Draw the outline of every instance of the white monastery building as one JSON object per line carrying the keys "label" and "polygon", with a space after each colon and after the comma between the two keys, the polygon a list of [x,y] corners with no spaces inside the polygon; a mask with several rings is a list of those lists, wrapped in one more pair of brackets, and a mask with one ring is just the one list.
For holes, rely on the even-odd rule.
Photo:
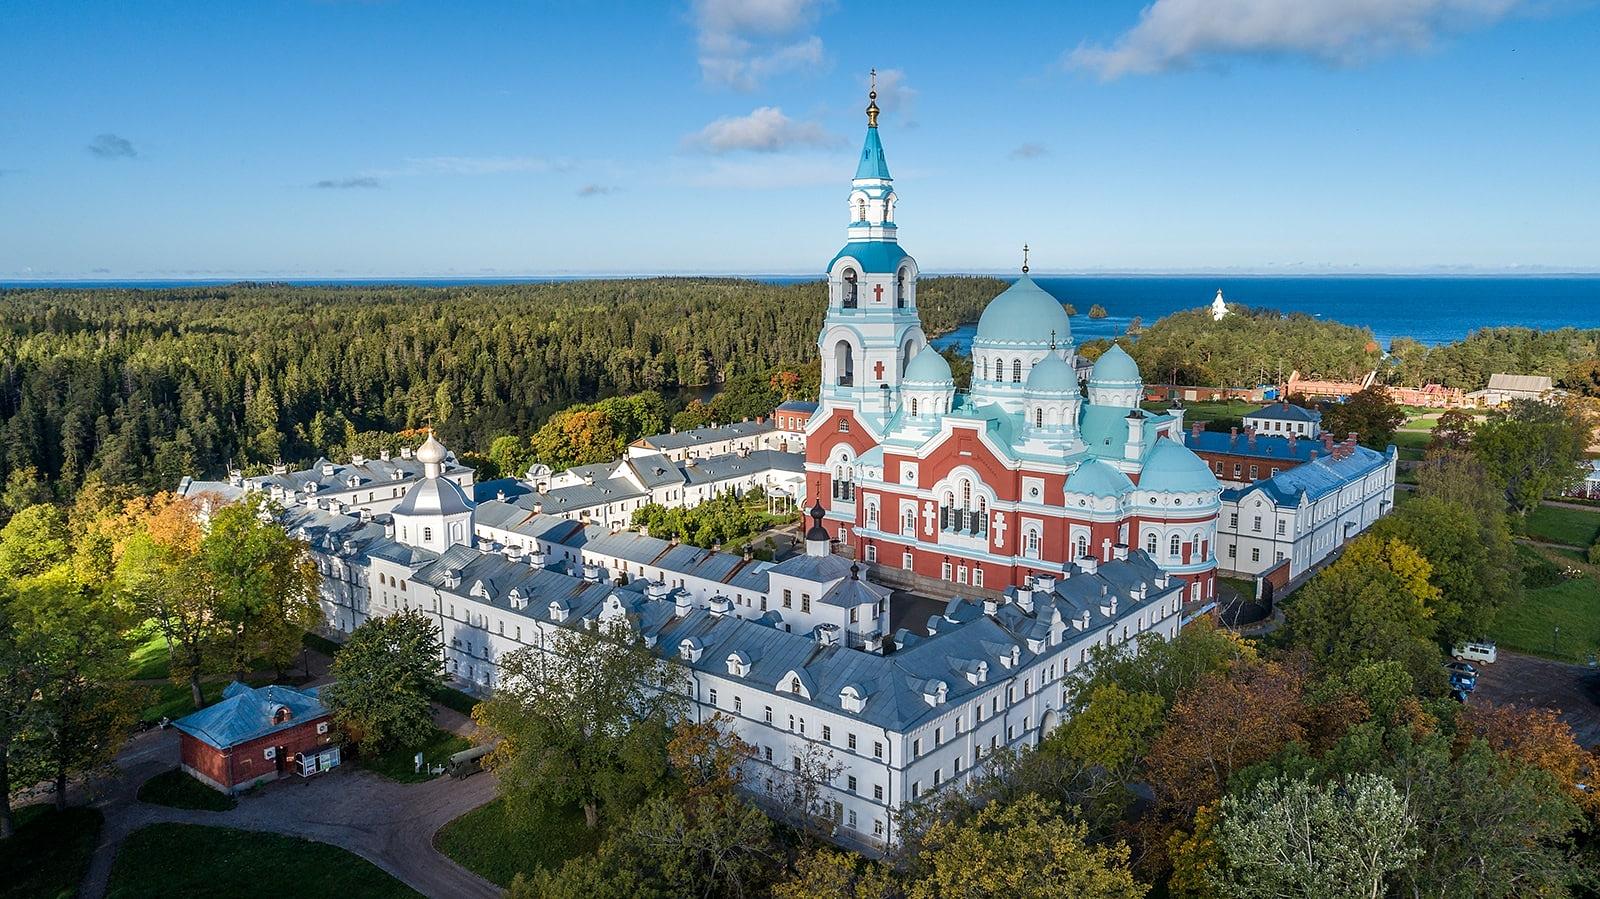
{"label": "white monastery building", "polygon": [[[189,497],[259,490],[280,501],[284,528],[305,542],[322,575],[322,606],[329,631],[347,633],[371,618],[416,609],[439,622],[447,672],[473,691],[493,691],[504,654],[527,647],[541,652],[559,631],[620,622],[654,652],[686,667],[693,716],[725,714],[757,754],[748,782],[782,800],[803,757],[821,751],[839,768],[826,787],[843,843],[881,846],[896,840],[894,810],[902,803],[960,782],[995,749],[1031,746],[1060,722],[1071,674],[1096,646],[1124,646],[1143,634],[1176,635],[1186,601],[1213,597],[1223,472],[1186,445],[1181,410],[1141,412],[1141,376],[1131,357],[1115,346],[1095,361],[1082,396],[1068,319],[1061,304],[1025,275],[988,305],[973,343],[974,389],[958,393],[944,358],[928,347],[916,314],[917,265],[896,241],[895,194],[879,140],[876,103],[869,104],[867,138],[849,196],[849,241],[828,267],[829,304],[821,336],[823,383],[819,404],[785,403],[762,428],[728,427],[684,441],[647,438],[616,462],[480,486],[432,434],[414,454],[341,466],[320,461],[307,472],[181,485]],[[809,500],[805,553],[774,563],[621,530],[641,503],[693,504],[721,487],[760,484]],[[1323,493],[1272,492],[1255,485],[1228,502],[1247,511],[1260,496],[1269,539],[1287,514],[1295,531],[1342,530],[1350,515],[1382,514],[1362,501],[1356,514],[1342,497],[1325,514]],[[974,596],[890,606],[890,591],[864,577],[872,566],[908,570]]]}

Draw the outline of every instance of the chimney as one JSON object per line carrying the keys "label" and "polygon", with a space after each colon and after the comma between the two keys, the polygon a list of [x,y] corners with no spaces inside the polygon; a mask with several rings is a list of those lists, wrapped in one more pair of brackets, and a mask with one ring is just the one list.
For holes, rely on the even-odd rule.
{"label": "chimney", "polygon": [[1230,429],[1230,449],[1238,436],[1239,428],[1233,425]]}
{"label": "chimney", "polygon": [[600,580],[600,570],[598,566],[590,564],[585,564],[582,569],[582,580],[589,583],[598,583]]}
{"label": "chimney", "polygon": [[1287,438],[1287,443],[1288,451],[1292,454],[1296,451],[1297,445],[1297,438],[1295,434],[1291,432]]}
{"label": "chimney", "polygon": [[1325,453],[1332,453],[1334,445],[1334,439],[1332,434],[1328,432],[1323,432],[1322,437],[1323,447]]}
{"label": "chimney", "polygon": [[680,591],[675,598],[674,607],[674,615],[680,618],[685,617],[692,611],[693,605],[692,598],[687,591]]}
{"label": "chimney", "polygon": [[1310,452],[1309,461],[1315,461],[1319,455],[1317,450],[1314,449]]}
{"label": "chimney", "polygon": [[379,456],[380,461],[388,462],[391,458],[391,452],[387,449],[380,449]]}
{"label": "chimney", "polygon": [[1194,438],[1198,438],[1203,430],[1203,426],[1201,422],[1196,422],[1191,425],[1191,433]]}
{"label": "chimney", "polygon": [[999,605],[998,601],[990,596],[983,599],[983,611],[986,616],[993,616],[997,613]]}
{"label": "chimney", "polygon": [[753,561],[753,551],[747,543],[742,549],[742,557],[745,562]]}
{"label": "chimney", "polygon": [[394,539],[395,533],[395,526],[392,519],[384,523],[384,534],[386,538]]}
{"label": "chimney", "polygon": [[1118,543],[1113,548],[1113,555],[1116,560],[1121,560],[1125,561],[1128,557],[1129,547],[1125,544]]}
{"label": "chimney", "polygon": [[1015,602],[1019,609],[1028,614],[1032,614],[1034,609],[1034,600],[1032,587],[1022,587],[1017,589],[1015,598]]}
{"label": "chimney", "polygon": [[1087,574],[1096,574],[1098,566],[1098,561],[1093,555],[1086,555],[1077,559],[1076,563],[1081,570]]}
{"label": "chimney", "polygon": [[1253,426],[1246,429],[1247,437],[1247,444],[1249,448],[1253,450],[1256,445],[1256,430]]}
{"label": "chimney", "polygon": [[814,629],[814,633],[816,641],[820,646],[833,646],[838,644],[839,640],[838,626],[833,624],[820,624]]}
{"label": "chimney", "polygon": [[354,466],[359,466],[364,465],[367,461],[366,456],[359,454],[352,454],[351,459],[351,464]]}
{"label": "chimney", "polygon": [[403,460],[409,460],[413,458],[413,451],[409,446],[401,447],[401,455]]}

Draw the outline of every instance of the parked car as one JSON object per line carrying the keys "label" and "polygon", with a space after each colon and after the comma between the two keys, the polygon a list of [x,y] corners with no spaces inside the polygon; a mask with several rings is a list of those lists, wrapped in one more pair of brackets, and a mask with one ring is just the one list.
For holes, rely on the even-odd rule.
{"label": "parked car", "polygon": [[1468,693],[1474,692],[1476,685],[1476,677],[1452,673],[1450,677],[1450,684],[1453,691]]}
{"label": "parked car", "polygon": [[1454,649],[1453,655],[1455,659],[1493,664],[1497,657],[1496,643],[1486,641],[1459,643]]}
{"label": "parked car", "polygon": [[1455,676],[1459,675],[1471,677],[1475,679],[1479,672],[1476,666],[1469,662],[1459,659],[1446,663],[1445,668]]}

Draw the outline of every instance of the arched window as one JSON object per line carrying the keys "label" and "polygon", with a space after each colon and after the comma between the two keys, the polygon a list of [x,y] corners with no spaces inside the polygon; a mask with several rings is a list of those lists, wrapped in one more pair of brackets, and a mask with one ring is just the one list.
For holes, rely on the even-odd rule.
{"label": "arched window", "polygon": [[1080,534],[1077,539],[1077,557],[1082,558],[1088,556],[1088,543],[1086,535]]}
{"label": "arched window", "polygon": [[918,400],[914,398],[911,400],[910,407],[911,415],[914,417],[918,415]]}
{"label": "arched window", "polygon": [[1027,533],[1025,548],[1025,555],[1029,558],[1037,559],[1039,557],[1040,545],[1040,539],[1038,530],[1030,529]]}
{"label": "arched window", "polygon": [[864,199],[859,199],[857,206],[857,221],[863,222],[867,221],[866,203]]}
{"label": "arched window", "polygon": [[982,380],[989,380],[989,361],[987,357],[985,357],[981,360],[982,370]]}
{"label": "arched window", "polygon": [[911,360],[917,351],[914,340],[908,339],[903,346],[901,356],[901,366],[900,371],[903,376]]}
{"label": "arched window", "polygon": [[970,480],[963,480],[961,483],[962,499],[961,506],[964,509],[972,509],[972,485]]}
{"label": "arched window", "polygon": [[1175,533],[1171,538],[1169,544],[1170,556],[1175,559],[1181,554],[1181,536]]}
{"label": "arched window", "polygon": [[1020,383],[1022,375],[1022,360],[1019,358],[1012,361],[1012,383]]}
{"label": "arched window", "polygon": [[845,308],[856,308],[858,300],[857,277],[855,270],[847,268],[843,273],[844,283],[844,292],[843,304]]}
{"label": "arched window", "polygon": [[1153,558],[1157,552],[1157,538],[1156,533],[1152,532],[1147,535],[1146,546],[1146,552]]}
{"label": "arched window", "polygon": [[906,283],[907,273],[905,269],[900,269],[897,275],[896,288],[896,305],[900,308],[904,308],[906,304]]}
{"label": "arched window", "polygon": [[1035,407],[1035,427],[1043,428],[1044,423],[1044,414],[1043,407]]}
{"label": "arched window", "polygon": [[837,342],[835,350],[835,363],[837,382],[838,386],[851,386],[853,382],[853,349],[848,341],[842,339]]}

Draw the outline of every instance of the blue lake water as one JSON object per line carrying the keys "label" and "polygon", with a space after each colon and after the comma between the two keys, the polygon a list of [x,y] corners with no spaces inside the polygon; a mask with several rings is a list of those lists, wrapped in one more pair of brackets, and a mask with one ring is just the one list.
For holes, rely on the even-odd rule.
{"label": "blue lake water", "polygon": [[[1600,328],[1600,276],[1448,277],[1394,276],[1277,277],[1205,275],[1199,276],[1036,276],[1038,283],[1063,302],[1074,304],[1079,313],[1072,320],[1075,341],[1120,336],[1136,315],[1147,325],[1177,310],[1208,306],[1219,287],[1229,302],[1303,313],[1370,328],[1385,347],[1395,336],[1408,336],[1427,344],[1458,340],[1481,326],[1517,325],[1546,330],[1568,326]],[[451,286],[580,280],[580,276],[563,277],[447,278],[279,279],[280,283],[307,285],[378,285]],[[2,287],[135,288],[174,288],[237,283],[231,280],[62,281],[9,282]],[[968,347],[976,327],[973,323],[935,339],[937,346]],[[756,279],[778,283],[793,283],[816,279],[802,276],[749,275]],[[1088,309],[1097,302],[1109,312],[1105,319],[1088,319]]]}
{"label": "blue lake water", "polygon": [[[1219,288],[1229,303],[1303,313],[1371,329],[1384,347],[1396,336],[1407,336],[1429,345],[1455,341],[1484,326],[1516,325],[1546,330],[1569,326],[1600,329],[1600,277],[1305,277],[1285,278],[1205,276],[1161,277],[1038,277],[1034,280],[1057,298],[1076,307],[1078,314],[1071,319],[1075,341],[1123,335],[1133,317],[1139,316],[1146,326],[1175,311],[1209,306]],[[971,323],[934,340],[935,345],[968,348],[977,326]],[[1105,319],[1090,319],[1086,313],[1097,302],[1109,312]]]}

